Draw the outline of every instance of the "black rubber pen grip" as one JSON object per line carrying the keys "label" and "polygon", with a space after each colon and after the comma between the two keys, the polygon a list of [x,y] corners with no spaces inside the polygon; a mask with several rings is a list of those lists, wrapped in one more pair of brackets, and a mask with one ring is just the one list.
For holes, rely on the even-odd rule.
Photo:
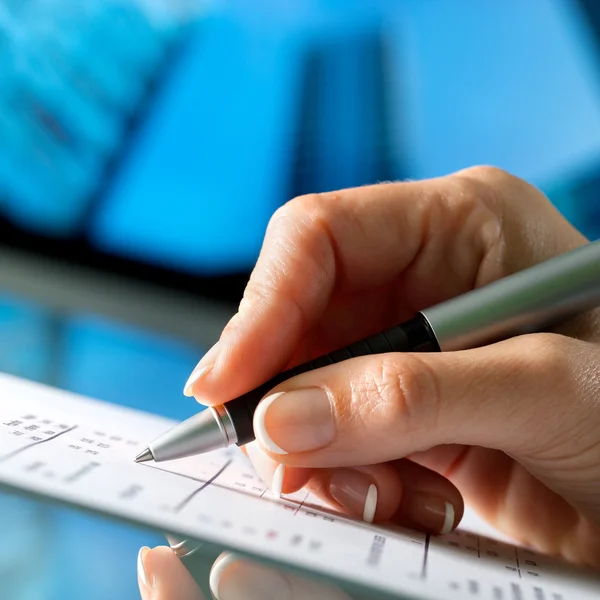
{"label": "black rubber pen grip", "polygon": [[440,349],[434,333],[426,319],[419,313],[416,317],[404,323],[356,342],[345,347],[299,365],[281,373],[257,388],[225,404],[226,409],[230,416],[236,430],[238,447],[254,440],[254,433],[252,424],[254,412],[259,402],[276,386],[289,379],[306,372],[341,362],[355,357],[394,352],[438,352]]}

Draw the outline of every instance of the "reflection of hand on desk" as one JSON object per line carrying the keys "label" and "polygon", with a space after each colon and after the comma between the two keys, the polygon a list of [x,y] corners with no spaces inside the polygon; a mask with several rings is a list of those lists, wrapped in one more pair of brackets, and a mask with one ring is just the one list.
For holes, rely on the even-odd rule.
{"label": "reflection of hand on desk", "polygon": [[[570,566],[537,554],[526,548],[514,546],[508,538],[492,528],[467,507],[460,530],[446,536],[430,539],[419,578],[425,581],[442,577],[442,586],[425,586],[415,598],[438,599],[471,597],[535,600],[543,599],[562,600],[569,598],[595,598],[600,588],[600,580],[589,578],[586,584],[580,574]],[[312,579],[311,575],[290,571],[284,567],[262,564],[256,560],[233,553],[223,552],[194,541],[168,536],[171,547],[142,548],[138,558],[138,576],[143,600],[201,600],[212,597],[220,600],[368,600],[397,598],[401,596],[382,594],[343,582],[330,583]]]}
{"label": "reflection of hand on desk", "polygon": [[223,600],[366,600],[376,596],[351,596],[338,587],[327,583],[313,581],[308,578],[276,569],[228,552],[222,552],[212,564],[206,557],[202,558],[197,553],[181,561],[173,551],[165,547],[151,549],[143,548],[140,552],[138,563],[138,576],[143,600],[205,600],[212,597]]}

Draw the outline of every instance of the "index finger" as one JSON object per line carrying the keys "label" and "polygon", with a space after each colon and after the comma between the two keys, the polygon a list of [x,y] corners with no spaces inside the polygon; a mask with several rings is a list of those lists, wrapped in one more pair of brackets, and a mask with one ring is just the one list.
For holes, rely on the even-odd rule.
{"label": "index finger", "polygon": [[[357,298],[348,318],[356,338],[365,330],[392,325],[396,319],[468,290],[481,281],[481,264],[488,264],[489,279],[500,277],[501,265],[502,207],[498,201],[498,182],[485,186],[485,171],[466,172],[427,181],[377,185],[297,198],[277,211],[270,222],[260,256],[248,284],[238,313],[226,328],[219,342],[197,366],[186,387],[186,392],[204,404],[219,404],[236,397],[261,384],[288,366],[300,344],[322,320],[333,298],[355,294]],[[366,288],[374,290],[371,296],[359,295]],[[523,195],[532,193],[523,183]],[[381,314],[385,307],[390,309],[389,314]]]}
{"label": "index finger", "polygon": [[[287,366],[303,337],[322,318],[335,288],[375,285],[389,278],[411,260],[418,248],[422,226],[418,218],[419,209],[412,210],[409,216],[393,209],[392,204],[397,204],[398,187],[391,184],[329,194],[305,196],[293,200],[276,212],[270,222],[259,258],[250,278],[237,314],[227,326],[216,347],[200,365],[211,367],[192,385],[196,399],[208,404],[224,402],[256,386]],[[399,245],[397,257],[389,250]],[[402,235],[403,228],[412,231],[410,236]],[[389,217],[392,211],[399,215],[394,221]],[[396,244],[403,237],[406,243]]]}

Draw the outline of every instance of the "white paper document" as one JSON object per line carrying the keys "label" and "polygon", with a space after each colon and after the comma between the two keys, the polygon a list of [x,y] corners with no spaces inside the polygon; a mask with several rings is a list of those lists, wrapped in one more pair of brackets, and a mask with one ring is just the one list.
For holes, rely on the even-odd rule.
{"label": "white paper document", "polygon": [[333,513],[305,491],[275,499],[256,475],[243,454],[235,447],[201,456],[164,463],[134,463],[134,458],[151,440],[175,424],[166,419],[85,398],[6,376],[0,376],[0,485],[8,489],[24,492],[197,540],[204,540],[265,559],[404,597],[436,600],[463,598],[499,600],[574,600],[600,598],[600,576],[559,563],[526,549],[462,531],[439,537],[362,523]]}

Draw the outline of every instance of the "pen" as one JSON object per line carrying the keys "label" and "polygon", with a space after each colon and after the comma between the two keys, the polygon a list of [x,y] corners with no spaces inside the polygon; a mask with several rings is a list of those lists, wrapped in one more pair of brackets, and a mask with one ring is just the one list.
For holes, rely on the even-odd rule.
{"label": "pen", "polygon": [[235,444],[241,446],[254,440],[253,417],[257,405],[274,387],[299,374],[359,356],[392,352],[428,352],[451,351],[473,348],[521,334],[538,332],[600,305],[600,241],[596,241],[417,313],[415,317],[403,323],[338,350],[283,372],[251,391],[222,405],[211,407],[193,416],[157,438],[135,458],[136,462],[171,460],[207,452]]}

